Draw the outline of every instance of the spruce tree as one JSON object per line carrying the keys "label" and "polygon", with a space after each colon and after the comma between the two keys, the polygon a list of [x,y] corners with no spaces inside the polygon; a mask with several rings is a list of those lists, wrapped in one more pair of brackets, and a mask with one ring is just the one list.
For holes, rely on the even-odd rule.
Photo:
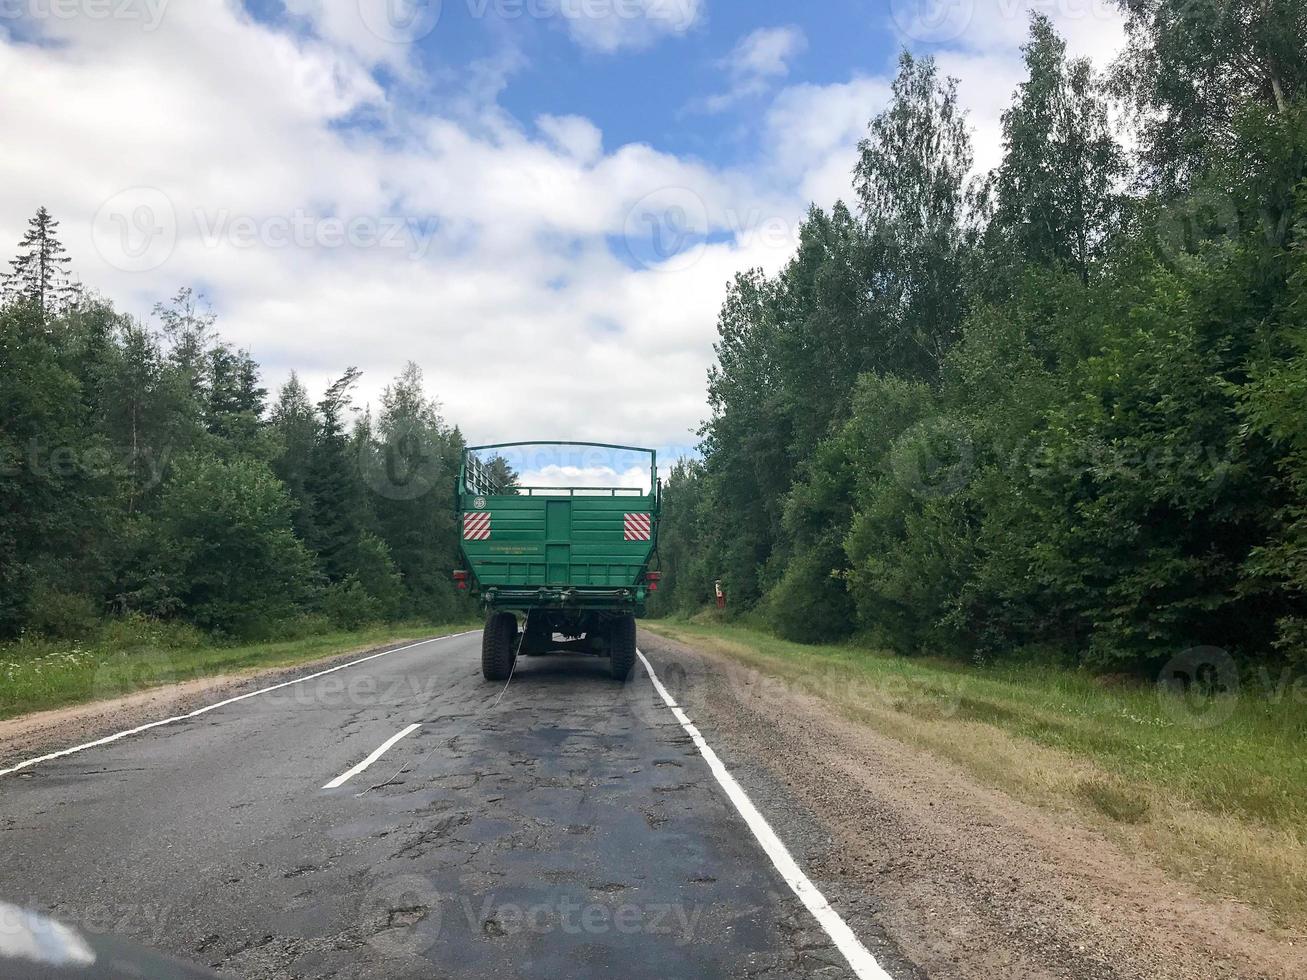
{"label": "spruce tree", "polygon": [[29,229],[20,244],[18,254],[10,263],[12,271],[4,277],[2,291],[4,301],[26,301],[34,303],[43,314],[57,314],[75,304],[79,290],[70,282],[70,258],[57,236],[59,224],[43,205],[29,222]]}
{"label": "spruce tree", "polygon": [[346,416],[351,406],[351,392],[361,375],[359,369],[351,367],[329,387],[317,407],[319,422],[317,437],[310,459],[307,481],[307,488],[312,504],[312,534],[310,545],[318,555],[323,570],[331,581],[340,582],[351,572],[361,531],[360,506],[362,495],[356,459],[351,452],[352,446]]}

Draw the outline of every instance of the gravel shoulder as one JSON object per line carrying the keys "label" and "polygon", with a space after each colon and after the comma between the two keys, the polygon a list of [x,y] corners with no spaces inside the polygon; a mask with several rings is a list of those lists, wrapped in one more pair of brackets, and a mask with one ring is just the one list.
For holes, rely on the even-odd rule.
{"label": "gravel shoulder", "polygon": [[810,694],[773,682],[727,657],[642,631],[641,643],[674,695],[728,761],[826,894],[860,928],[871,922],[931,978],[1137,978],[1143,980],[1307,977],[1307,944],[1281,933],[1255,908],[1205,896],[1068,815],[1027,805],[981,783],[955,765],[841,716]]}

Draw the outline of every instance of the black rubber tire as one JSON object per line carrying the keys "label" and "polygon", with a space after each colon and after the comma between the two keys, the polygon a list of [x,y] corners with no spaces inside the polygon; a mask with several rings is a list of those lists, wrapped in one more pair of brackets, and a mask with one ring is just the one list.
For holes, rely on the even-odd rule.
{"label": "black rubber tire", "polygon": [[529,618],[522,647],[522,653],[528,656],[543,656],[552,652],[553,642],[553,633],[546,618]]}
{"label": "black rubber tire", "polygon": [[623,682],[628,680],[636,659],[636,621],[634,615],[626,614],[611,623],[609,636],[610,658],[610,672],[613,679]]}
{"label": "black rubber tire", "polygon": [[492,613],[487,618],[483,633],[482,656],[482,670],[484,678],[488,681],[506,682],[512,673],[516,652],[517,626],[515,617],[510,613]]}

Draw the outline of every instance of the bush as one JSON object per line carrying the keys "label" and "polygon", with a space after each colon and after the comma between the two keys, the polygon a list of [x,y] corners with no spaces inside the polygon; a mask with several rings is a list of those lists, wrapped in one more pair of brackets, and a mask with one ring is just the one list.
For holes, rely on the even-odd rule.
{"label": "bush", "polygon": [[109,619],[102,627],[98,645],[109,651],[116,652],[144,648],[160,648],[174,650],[189,650],[198,649],[208,644],[210,639],[202,631],[185,622],[160,620],[137,614],[130,614],[126,616]]}
{"label": "bush", "polygon": [[385,542],[375,535],[365,531],[361,534],[357,549],[355,577],[364,590],[376,601],[380,618],[394,618],[398,616],[405,597],[404,582],[396,570],[388,547]]}
{"label": "bush", "polygon": [[846,638],[852,631],[854,606],[844,581],[832,569],[838,567],[842,558],[837,544],[832,547],[820,547],[799,555],[791,562],[782,579],[767,596],[765,607],[766,620],[782,638],[803,643],[820,643]]}
{"label": "bush", "polygon": [[264,462],[243,458],[230,461],[192,455],[177,462],[175,476],[162,494],[161,543],[166,550],[159,558],[175,578],[176,592],[194,623],[216,632],[245,636],[266,632],[270,625],[297,613],[314,592],[313,558],[291,530],[292,504],[287,490]]}
{"label": "bush", "polygon": [[38,587],[28,598],[26,612],[27,626],[31,631],[53,639],[85,639],[94,634],[98,628],[100,619],[97,603],[89,596],[66,592],[46,587]]}
{"label": "bush", "polygon": [[323,612],[333,625],[343,630],[356,630],[366,625],[380,621],[383,617],[382,604],[365,589],[354,574],[328,587],[324,595]]}
{"label": "bush", "polygon": [[289,641],[332,633],[336,627],[328,616],[323,613],[304,613],[275,622],[270,626],[267,639],[274,641]]}

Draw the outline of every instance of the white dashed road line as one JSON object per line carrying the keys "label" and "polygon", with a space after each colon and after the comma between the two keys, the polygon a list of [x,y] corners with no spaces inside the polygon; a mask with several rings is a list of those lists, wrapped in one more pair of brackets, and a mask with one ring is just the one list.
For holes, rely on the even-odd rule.
{"label": "white dashed road line", "polygon": [[474,630],[430,639],[374,654],[300,678],[270,686],[216,703],[188,713],[156,721],[83,744],[24,761],[8,768],[0,769],[0,778],[40,764],[114,742],[152,729],[197,717],[220,708],[264,694],[319,678],[354,666],[441,640],[451,639],[476,633],[481,630]]}
{"label": "white dashed road line", "polygon": [[420,728],[420,724],[412,724],[387,740],[365,759],[333,780],[322,787],[324,789],[334,789],[342,785],[354,776],[364,771],[382,757],[392,746],[405,737]]}
{"label": "white dashed road line", "polygon": [[893,980],[801,869],[768,823],[698,730],[660,682],[652,666],[643,653],[637,650],[637,655],[647,671],[656,690],[698,748],[714,775],[782,877],[827,933],[860,980]]}

